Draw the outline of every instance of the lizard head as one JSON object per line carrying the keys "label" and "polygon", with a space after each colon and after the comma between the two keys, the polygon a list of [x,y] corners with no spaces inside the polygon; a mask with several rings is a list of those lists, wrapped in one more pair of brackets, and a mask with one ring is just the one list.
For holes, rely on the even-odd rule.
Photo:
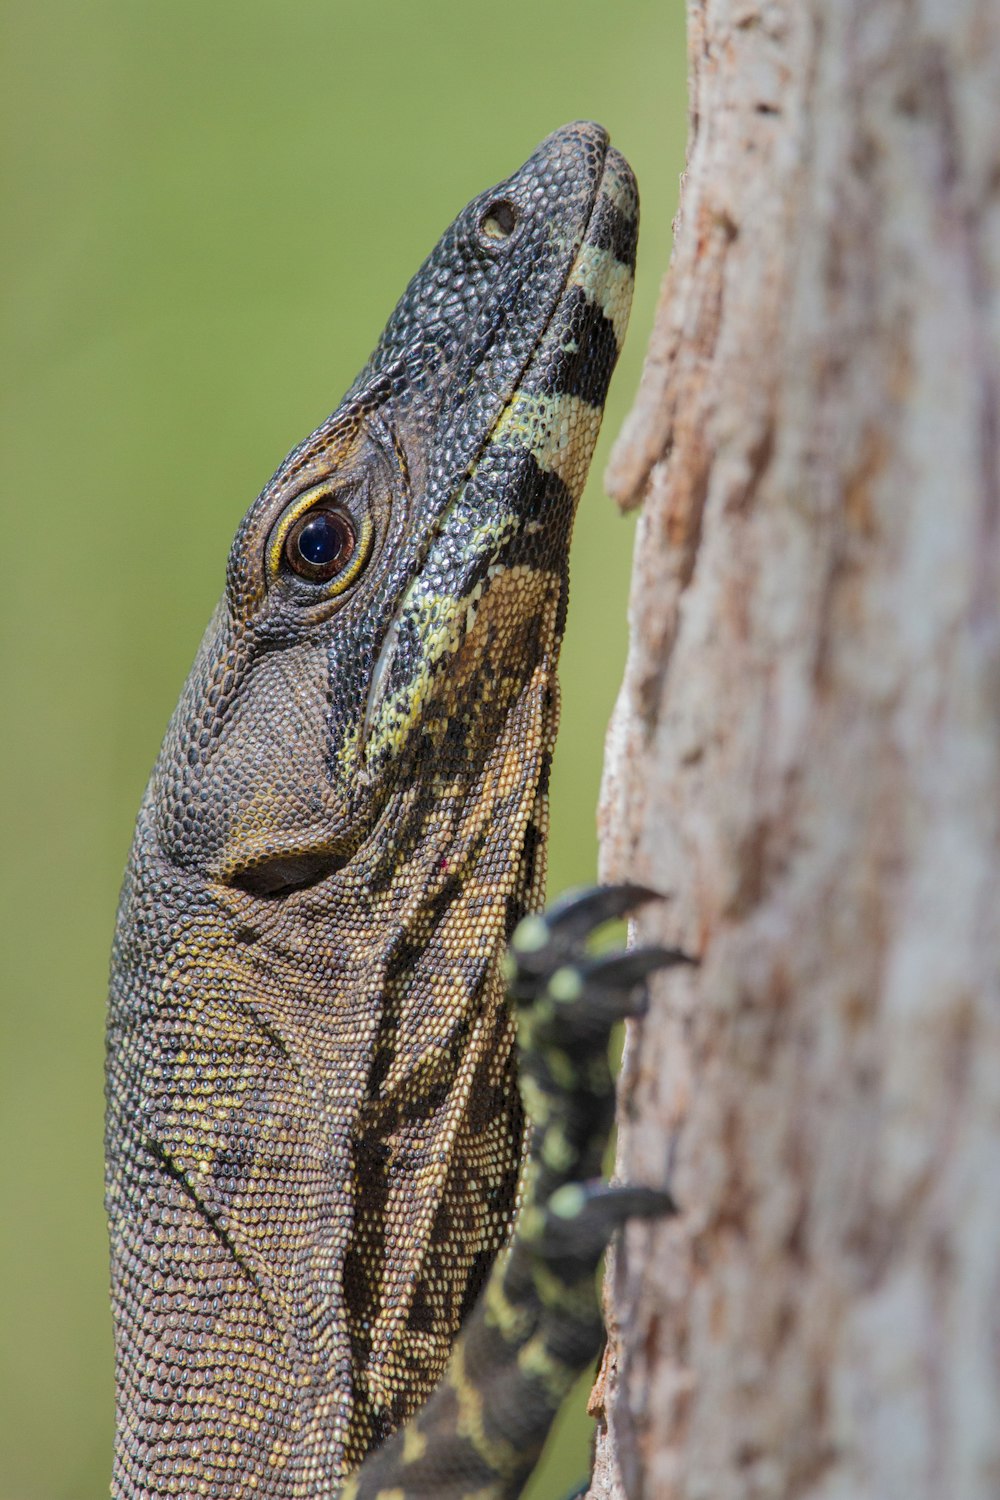
{"label": "lizard head", "polygon": [[423,759],[467,769],[495,735],[495,723],[530,682],[552,702],[554,665],[564,617],[569,536],[629,309],[637,219],[634,180],[601,128],[585,122],[556,131],[513,176],[469,203],[403,293],[372,357],[335,413],[286,459],[246,515],[230,552],[225,596],[211,623],[154,771],[157,846],[171,862],[261,893],[286,890],[342,866],[360,848]]}

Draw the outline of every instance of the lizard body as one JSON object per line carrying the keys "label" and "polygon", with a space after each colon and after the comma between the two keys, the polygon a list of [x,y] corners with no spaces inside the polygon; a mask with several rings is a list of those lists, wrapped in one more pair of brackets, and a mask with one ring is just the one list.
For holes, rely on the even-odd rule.
{"label": "lizard body", "polygon": [[[599,127],[582,123],[556,133],[510,178],[466,207],[413,279],[367,365],[332,416],[287,458],[244,518],[230,552],[225,594],[208,628],[143,799],[120,904],[109,1008],[107,1155],[118,1400],[114,1495],[312,1497],[336,1493],[361,1463],[358,1493],[418,1493],[399,1479],[409,1464],[441,1452],[481,1406],[486,1371],[454,1373],[484,1342],[454,1345],[508,1236],[519,1200],[525,1133],[512,1014],[500,966],[505,943],[543,894],[548,769],[557,721],[556,663],[565,618],[569,537],[629,310],[637,219],[634,179]],[[539,1324],[523,1312],[538,1290],[515,1247],[490,1292],[515,1364]],[[574,1135],[562,1172],[600,1151],[556,1109],[548,1143]],[[568,1298],[590,1303],[596,1250]],[[405,1424],[439,1386],[431,1428]],[[558,1386],[536,1343],[534,1373]],[[490,1494],[517,1493],[509,1473]],[[540,1166],[547,1193],[562,1179]]]}

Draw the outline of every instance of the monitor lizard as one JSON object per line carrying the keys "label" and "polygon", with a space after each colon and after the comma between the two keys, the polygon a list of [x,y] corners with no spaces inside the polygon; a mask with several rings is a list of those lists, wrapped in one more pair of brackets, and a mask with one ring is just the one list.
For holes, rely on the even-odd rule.
{"label": "monitor lizard", "polygon": [[553,133],[515,174],[466,206],[410,283],[370,359],[335,412],[283,461],[237,529],[224,589],[171,722],[141,806],[120,902],[109,1001],[106,1148],[118,1394],[113,1494],[122,1497],[516,1496],[563,1395],[600,1343],[594,1271],[607,1238],[627,1216],[669,1210],[666,1192],[599,1183],[613,1100],[606,1039],[647,973],[682,956],[656,948],[592,959],[583,946],[592,925],[646,898],[637,888],[598,889],[542,916],[548,776],[558,711],[556,666],[566,613],[570,532],[630,309],[638,210],[633,174],[600,127],[582,122]]}

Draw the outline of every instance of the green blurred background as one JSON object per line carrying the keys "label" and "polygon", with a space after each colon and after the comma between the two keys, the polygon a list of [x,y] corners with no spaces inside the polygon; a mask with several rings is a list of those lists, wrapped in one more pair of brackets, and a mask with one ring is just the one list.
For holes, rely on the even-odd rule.
{"label": "green blurred background", "polygon": [[[6,572],[1,594],[5,727],[0,746],[4,798],[0,1277],[0,1500],[75,1500],[107,1493],[112,1427],[112,1371],[102,1194],[103,1014],[108,944],[134,813],[162,731],[217,593],[235,523],[288,448],[328,413],[363,363],[405,282],[465,200],[512,170],[553,127],[579,116],[602,120],[637,169],[644,206],[632,333],[616,379],[574,549],[573,601],[563,658],[564,720],[553,785],[552,888],[591,880],[595,869],[594,817],[604,731],[622,668],[632,528],[601,495],[600,472],[635,388],[668,249],[685,133],[683,0],[507,0],[502,6],[297,0],[270,3],[13,0],[0,6],[0,144],[5,160],[3,435]],[[587,1466],[587,1428],[580,1399],[562,1427],[541,1492],[558,1496]]]}

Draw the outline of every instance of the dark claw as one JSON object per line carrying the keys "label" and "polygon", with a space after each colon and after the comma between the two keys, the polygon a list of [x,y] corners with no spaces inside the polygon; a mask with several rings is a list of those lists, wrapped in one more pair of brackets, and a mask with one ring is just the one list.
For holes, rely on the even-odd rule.
{"label": "dark claw", "polygon": [[638,907],[651,901],[667,899],[657,892],[637,884],[624,883],[615,885],[599,886],[566,895],[552,905],[546,913],[546,921],[553,934],[571,941],[578,941],[607,921],[622,918]]}
{"label": "dark claw", "polygon": [[644,1014],[649,1003],[643,983],[653,973],[663,968],[695,961],[680,950],[650,945],[631,950],[621,950],[561,966],[551,975],[545,994],[555,1005],[541,1035],[551,1038],[559,1048],[571,1054],[584,1054],[596,1046],[604,1046],[611,1028],[623,1019]]}
{"label": "dark claw", "polygon": [[647,945],[628,950],[621,950],[585,959],[576,965],[586,988],[613,989],[630,989],[642,983],[652,974],[658,970],[682,964],[696,965],[699,960],[680,949],[651,945]]}
{"label": "dark claw", "polygon": [[569,1183],[553,1194],[546,1211],[544,1228],[534,1251],[543,1258],[564,1263],[570,1261],[586,1264],[595,1262],[618,1227],[630,1218],[653,1218],[675,1215],[679,1210],[669,1191],[637,1186],[609,1186],[603,1182]]}

